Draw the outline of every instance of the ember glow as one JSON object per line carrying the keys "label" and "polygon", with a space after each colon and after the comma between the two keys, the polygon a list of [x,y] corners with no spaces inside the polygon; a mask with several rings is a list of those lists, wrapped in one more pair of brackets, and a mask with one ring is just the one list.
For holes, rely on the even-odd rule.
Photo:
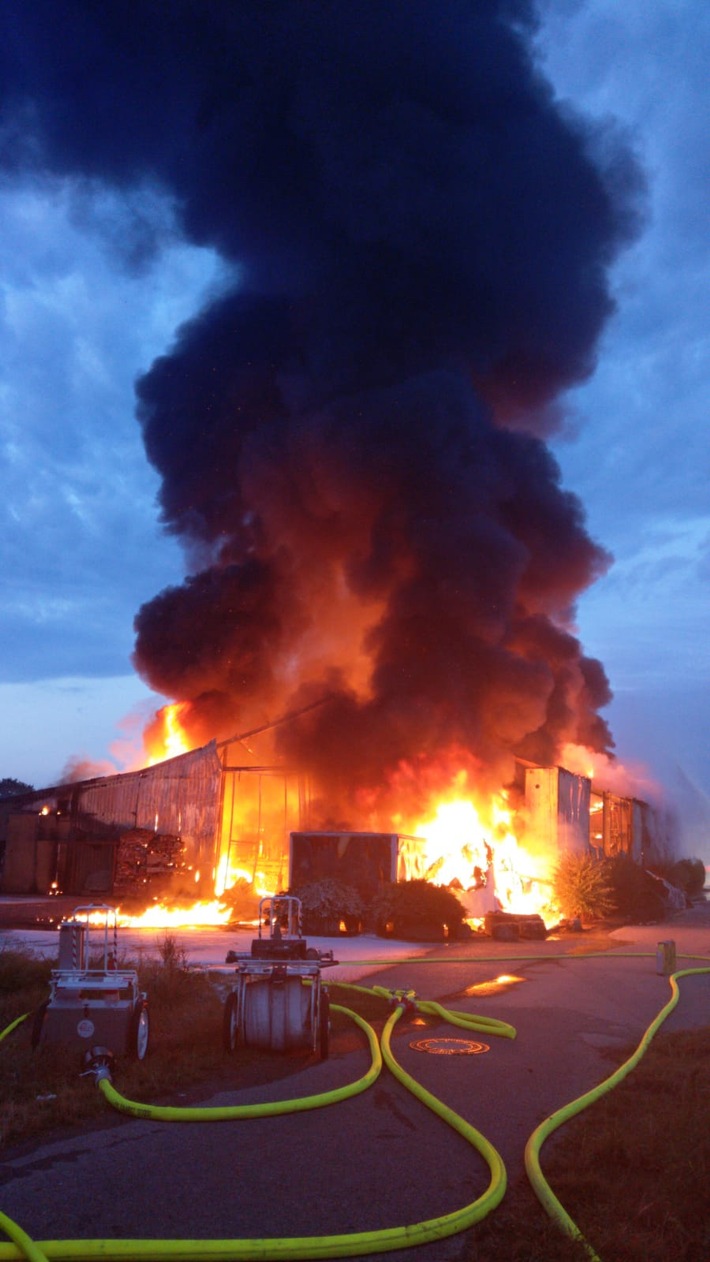
{"label": "ember glow", "polygon": [[466,987],[464,992],[467,996],[480,998],[491,995],[496,995],[520,983],[524,983],[527,979],[519,975],[501,974],[492,980],[474,983]]}

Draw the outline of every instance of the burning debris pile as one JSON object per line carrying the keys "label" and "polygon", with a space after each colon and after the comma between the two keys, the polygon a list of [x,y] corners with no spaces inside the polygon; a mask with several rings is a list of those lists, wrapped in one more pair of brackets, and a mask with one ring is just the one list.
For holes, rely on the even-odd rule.
{"label": "burning debris pile", "polygon": [[[137,613],[135,665],[147,683],[178,704],[158,714],[148,737],[159,745],[176,718],[188,749],[253,727],[302,706],[306,713],[275,731],[276,756],[317,784],[317,823],[413,829],[445,799],[483,802],[488,844],[511,845],[496,813],[517,758],[550,767],[569,745],[608,755],[614,744],[600,712],[612,695],[601,663],[586,656],[574,631],[575,602],[611,560],[588,535],[580,502],[564,488],[545,438],[563,423],[559,395],[593,371],[597,339],[613,308],[607,272],[637,230],[640,172],[612,129],[587,123],[557,102],[535,59],[535,6],[525,0],[381,2],[373,0],[183,3],[168,22],[163,4],[110,1],[96,7],[42,1],[15,9],[19,37],[65,53],[35,60],[33,82],[15,65],[8,91],[32,125],[32,160],[79,177],[168,191],[186,237],[219,250],[226,263],[224,287],[137,384],[138,412],[148,456],[160,475],[162,521],[183,542],[189,571],[183,585],[162,591]],[[487,852],[482,844],[469,864],[485,884]]]}

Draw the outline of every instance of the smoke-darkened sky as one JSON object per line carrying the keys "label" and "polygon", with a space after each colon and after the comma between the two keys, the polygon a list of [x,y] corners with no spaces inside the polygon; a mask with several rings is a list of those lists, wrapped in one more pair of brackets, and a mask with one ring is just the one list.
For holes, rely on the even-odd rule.
{"label": "smoke-darkened sky", "polygon": [[[328,687],[337,695],[332,720],[302,734],[308,759],[323,750],[375,778],[381,759],[418,756],[451,739],[493,763],[512,751],[547,760],[568,740],[610,748],[609,722],[621,758],[707,787],[706,623],[708,563],[707,444],[704,408],[707,164],[702,135],[708,23],[696,5],[545,4],[535,32],[527,4],[378,4],[174,5],[110,3],[103,5],[6,4],[2,169],[4,561],[3,660],[4,774],[46,784],[71,754],[108,755],[114,722],[146,693],[129,667],[139,607],[137,667],[156,691],[192,702],[199,732],[225,734]],[[353,663],[364,634],[372,674],[366,698]]]}

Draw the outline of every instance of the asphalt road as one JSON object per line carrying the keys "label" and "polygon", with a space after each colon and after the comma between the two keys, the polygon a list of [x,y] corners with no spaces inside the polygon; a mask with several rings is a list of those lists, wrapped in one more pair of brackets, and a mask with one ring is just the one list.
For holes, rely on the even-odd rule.
{"label": "asphalt road", "polygon": [[[298,1116],[222,1123],[162,1123],[113,1118],[109,1128],[4,1156],[0,1165],[0,1207],[37,1240],[85,1238],[230,1238],[326,1235],[410,1224],[454,1210],[480,1196],[488,1181],[487,1167],[467,1143],[434,1117],[385,1071],[369,1091],[337,1105]],[[376,981],[394,988],[413,987],[421,998],[434,998],[451,1007],[512,1022],[518,1031],[515,1041],[485,1038],[490,1050],[474,1055],[428,1055],[411,1046],[423,1035],[420,1027],[400,1021],[392,1046],[406,1070],[479,1129],[502,1154],[511,1183],[522,1175],[524,1142],[540,1120],[604,1079],[639,1038],[670,995],[669,982],[656,969],[656,943],[674,939],[681,967],[703,964],[689,956],[704,955],[710,968],[710,907],[702,906],[658,925],[616,931],[613,949],[593,958],[569,954],[575,940],[514,945],[478,941],[438,948],[416,959],[381,966]],[[208,1103],[235,1103],[312,1094],[351,1081],[365,1071],[369,1056],[348,1042],[323,1063],[314,1063],[268,1087],[225,1093]],[[707,1025],[710,1020],[710,975],[684,980],[680,1004],[664,1028],[669,1030]],[[370,1256],[421,1262],[460,1262],[471,1254],[468,1233],[417,1249]],[[503,974],[521,979],[489,993],[470,990]],[[427,1036],[459,1037],[463,1032],[447,1025],[427,1032]],[[353,963],[338,972],[365,973]],[[357,955],[358,940],[352,940],[348,950]]]}

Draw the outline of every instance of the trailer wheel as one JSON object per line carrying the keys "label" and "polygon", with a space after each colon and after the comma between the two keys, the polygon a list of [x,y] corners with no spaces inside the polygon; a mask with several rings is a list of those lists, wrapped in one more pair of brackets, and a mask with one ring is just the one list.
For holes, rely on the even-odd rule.
{"label": "trailer wheel", "polygon": [[49,1002],[49,1000],[45,1000],[37,1009],[34,1016],[31,1035],[31,1048],[36,1049],[39,1045]]}
{"label": "trailer wheel", "polygon": [[319,1050],[321,1059],[327,1059],[329,1054],[330,1038],[330,1002],[328,993],[322,988],[320,999],[319,1032]]}
{"label": "trailer wheel", "polygon": [[233,1054],[238,1047],[240,1039],[239,1026],[239,1005],[237,993],[233,990],[228,996],[225,1003],[223,1017],[223,1046],[228,1053]]}
{"label": "trailer wheel", "polygon": [[130,1026],[127,1050],[128,1054],[141,1061],[145,1058],[148,1050],[150,1038],[150,1021],[147,1003],[141,999],[137,1003],[133,1013]]}

